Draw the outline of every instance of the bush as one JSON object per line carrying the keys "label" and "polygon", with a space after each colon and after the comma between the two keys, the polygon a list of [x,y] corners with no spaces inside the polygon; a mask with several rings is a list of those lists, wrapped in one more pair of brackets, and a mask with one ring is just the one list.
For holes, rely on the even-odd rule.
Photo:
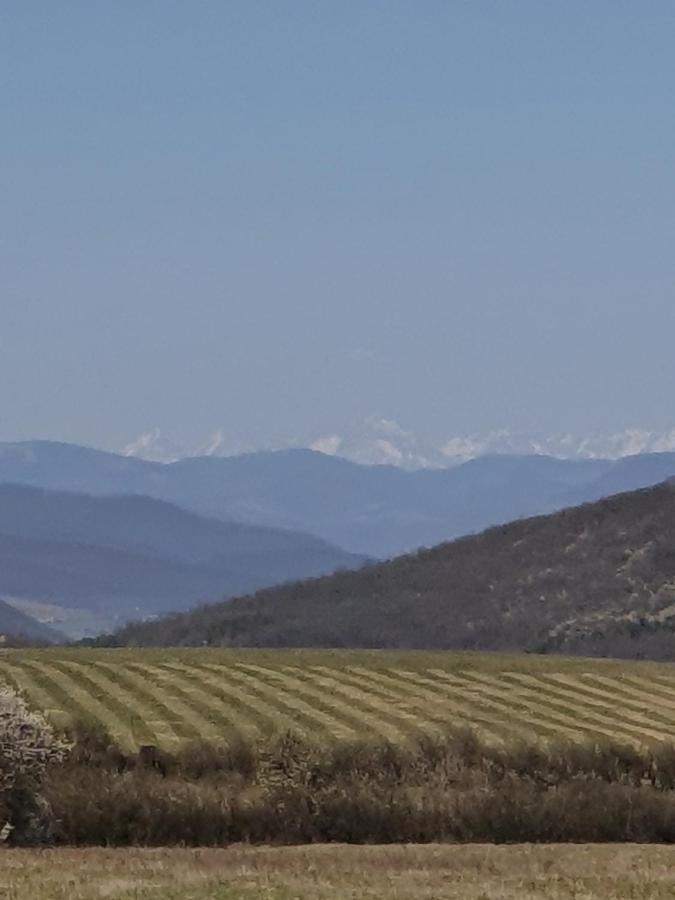
{"label": "bush", "polygon": [[613,743],[487,746],[469,732],[456,732],[442,739],[421,738],[412,745],[361,742],[317,745],[290,734],[255,745],[241,741],[219,747],[202,744],[189,745],[174,756],[161,756],[161,766],[139,764],[139,758],[111,749],[108,738],[82,729],[68,759],[59,758],[47,768],[42,788],[50,809],[54,839],[59,843],[110,845],[219,845],[240,841],[285,843],[330,842],[370,843],[448,841],[675,841],[675,747],[641,751]]}
{"label": "bush", "polygon": [[0,694],[0,824],[2,838],[13,843],[30,844],[45,843],[51,839],[52,816],[48,805],[39,792],[49,764],[62,764],[67,754],[67,746],[56,738],[53,731],[42,717],[29,711],[21,697],[9,689],[1,689]]}

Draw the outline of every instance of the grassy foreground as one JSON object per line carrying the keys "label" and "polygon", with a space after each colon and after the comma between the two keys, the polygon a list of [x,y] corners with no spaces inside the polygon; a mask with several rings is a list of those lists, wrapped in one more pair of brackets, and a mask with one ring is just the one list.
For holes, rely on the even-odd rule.
{"label": "grassy foreground", "polygon": [[338,845],[289,848],[234,847],[221,850],[7,850],[0,855],[0,897],[15,900],[176,900],[325,900],[484,900],[663,900],[675,896],[675,847],[644,845],[467,846],[427,845],[356,847]]}
{"label": "grassy foreground", "polygon": [[122,748],[131,752],[141,744],[156,744],[169,751],[196,739],[217,742],[239,735],[252,740],[289,730],[313,740],[352,740],[367,736],[398,743],[421,734],[440,735],[450,727],[471,726],[483,740],[498,744],[516,738],[528,740],[562,737],[581,741],[611,739],[634,745],[671,741],[675,732],[675,668],[671,665],[524,655],[427,652],[176,649],[160,650],[83,649],[0,652],[0,680],[14,686],[59,728],[79,719],[99,721]]}

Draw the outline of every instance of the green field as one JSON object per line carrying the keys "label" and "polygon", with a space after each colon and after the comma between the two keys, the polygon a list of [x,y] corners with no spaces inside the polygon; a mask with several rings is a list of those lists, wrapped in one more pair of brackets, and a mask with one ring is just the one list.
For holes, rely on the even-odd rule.
{"label": "green field", "polygon": [[615,739],[635,744],[669,741],[675,737],[675,667],[670,665],[519,655],[375,651],[155,650],[1,650],[0,678],[18,689],[60,729],[76,719],[98,719],[124,749],[133,750],[140,744],[155,743],[169,750],[191,740],[221,741],[237,734],[253,739],[287,730],[318,740],[347,740],[365,737],[404,741],[420,733],[441,734],[451,727],[470,726],[492,743],[517,738]]}

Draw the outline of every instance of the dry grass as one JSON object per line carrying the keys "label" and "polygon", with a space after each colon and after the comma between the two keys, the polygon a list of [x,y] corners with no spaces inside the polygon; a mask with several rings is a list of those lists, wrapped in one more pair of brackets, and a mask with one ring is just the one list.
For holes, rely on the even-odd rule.
{"label": "dry grass", "polygon": [[235,847],[221,850],[6,850],[0,857],[0,898],[8,900],[133,900],[315,900],[460,900],[625,900],[666,900],[675,896],[675,848],[649,845],[463,846],[429,846],[359,847],[336,845],[290,848],[266,848]]}
{"label": "dry grass", "polygon": [[322,742],[377,734],[398,742],[424,734],[445,733],[449,727],[469,726],[492,743],[513,739],[565,737],[579,742],[607,738],[635,744],[670,742],[675,732],[675,674],[667,665],[520,655],[418,652],[250,650],[106,650],[81,648],[37,651],[5,651],[0,653],[0,680],[17,688],[58,727],[80,719],[98,720],[124,750],[133,751],[139,744],[155,743],[169,751],[191,739],[227,740],[236,734],[259,737],[290,730]]}

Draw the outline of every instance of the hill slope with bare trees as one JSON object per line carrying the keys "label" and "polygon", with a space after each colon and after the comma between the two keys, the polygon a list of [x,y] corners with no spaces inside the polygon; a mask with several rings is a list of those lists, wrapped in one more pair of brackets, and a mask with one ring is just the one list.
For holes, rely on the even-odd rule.
{"label": "hill slope with bare trees", "polygon": [[281,587],[152,622],[130,625],[108,640],[115,645],[197,645],[343,647],[514,650],[675,659],[675,484],[668,483],[543,516],[516,522],[374,566]]}

